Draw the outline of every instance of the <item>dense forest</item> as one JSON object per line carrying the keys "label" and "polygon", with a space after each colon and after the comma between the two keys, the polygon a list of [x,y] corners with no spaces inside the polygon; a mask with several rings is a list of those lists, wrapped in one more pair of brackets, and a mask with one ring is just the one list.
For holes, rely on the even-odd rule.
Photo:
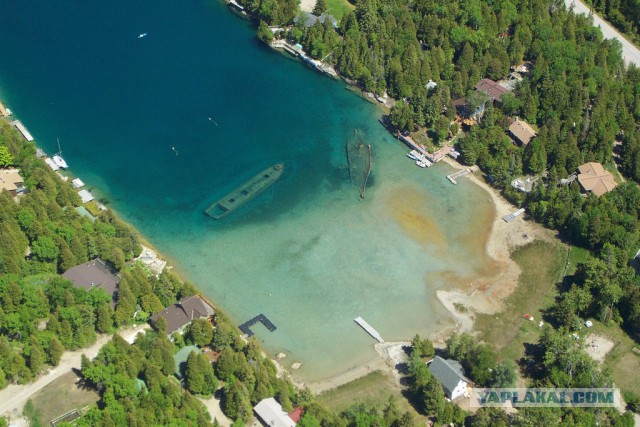
{"label": "dense forest", "polygon": [[[28,189],[17,204],[9,192],[0,193],[0,389],[12,382],[21,383],[30,381],[48,366],[56,366],[64,350],[80,349],[94,342],[98,333],[110,333],[115,327],[131,323],[137,307],[141,316],[159,311],[185,293],[193,293],[193,288],[171,275],[164,275],[158,279],[139,268],[125,268],[125,263],[141,251],[135,233],[109,211],[103,212],[94,222],[76,212],[73,207],[81,205],[79,197],[70,184],[59,179],[43,161],[36,158],[33,144],[24,142],[22,136],[6,123],[0,126],[0,147],[5,154],[3,165],[19,168]],[[100,289],[89,291],[75,287],[59,275],[70,268],[97,257],[103,258],[115,271],[120,269],[122,276],[115,312],[110,303],[111,298]]]}

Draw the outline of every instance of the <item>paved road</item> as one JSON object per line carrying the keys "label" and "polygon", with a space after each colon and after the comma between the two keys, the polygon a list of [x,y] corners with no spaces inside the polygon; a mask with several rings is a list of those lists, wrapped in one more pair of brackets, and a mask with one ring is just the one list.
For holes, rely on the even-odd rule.
{"label": "paved road", "polygon": [[[594,25],[600,27],[605,38],[610,39],[617,38],[622,44],[622,54],[623,58],[627,64],[632,63],[640,66],[640,50],[628,41],[616,30],[609,24],[597,15],[594,14]],[[591,13],[589,7],[579,0],[564,0],[568,9],[573,4],[575,13],[587,14]]]}
{"label": "paved road", "polygon": [[[35,382],[23,385],[12,384],[0,391],[0,416],[6,415],[7,416],[16,417],[20,415],[27,401],[36,393],[41,389],[72,370],[73,368],[80,369],[81,365],[81,355],[84,354],[91,359],[95,357],[102,346],[111,339],[111,335],[100,335],[95,343],[90,347],[77,351],[64,353],[58,366],[52,369],[46,374],[39,377]],[[146,323],[135,328],[129,329],[119,332],[122,337],[129,342],[133,342],[137,333],[149,327]]]}

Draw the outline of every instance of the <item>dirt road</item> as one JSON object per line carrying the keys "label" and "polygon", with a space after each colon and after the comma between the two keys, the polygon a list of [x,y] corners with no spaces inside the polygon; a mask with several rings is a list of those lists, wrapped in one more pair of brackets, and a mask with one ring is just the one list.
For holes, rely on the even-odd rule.
{"label": "dirt road", "polygon": [[[0,391],[0,416],[4,415],[13,417],[17,417],[21,414],[25,404],[34,394],[44,387],[75,368],[80,370],[81,362],[81,355],[84,354],[91,359],[97,355],[101,347],[111,339],[111,335],[100,335],[95,343],[91,346],[82,350],[64,353],[58,366],[52,369],[47,373],[39,377],[35,382],[27,384],[21,385],[12,384]],[[149,327],[145,324],[134,328],[128,329],[118,332],[122,337],[129,342],[133,342],[137,333]]]}

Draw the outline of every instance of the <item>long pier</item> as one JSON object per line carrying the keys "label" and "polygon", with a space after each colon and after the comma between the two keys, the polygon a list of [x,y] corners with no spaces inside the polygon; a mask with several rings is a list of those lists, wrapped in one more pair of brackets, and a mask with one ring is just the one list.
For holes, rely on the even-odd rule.
{"label": "long pier", "polygon": [[34,139],[32,136],[23,124],[18,120],[15,120],[10,123],[13,125],[20,131],[27,141],[33,141]]}
{"label": "long pier", "polygon": [[476,165],[471,167],[463,170],[461,170],[452,174],[447,175],[447,179],[452,183],[455,185],[456,184],[457,184],[456,178],[457,179],[468,174],[475,172],[477,169]]}
{"label": "long pier", "polygon": [[353,320],[375,339],[380,343],[383,343],[384,341],[380,334],[370,325],[363,319],[360,317],[358,317]]}
{"label": "long pier", "polygon": [[263,314],[259,314],[259,315],[246,322],[239,326],[240,330],[249,337],[253,336],[254,332],[249,328],[260,321],[270,332],[276,331],[277,327]]}

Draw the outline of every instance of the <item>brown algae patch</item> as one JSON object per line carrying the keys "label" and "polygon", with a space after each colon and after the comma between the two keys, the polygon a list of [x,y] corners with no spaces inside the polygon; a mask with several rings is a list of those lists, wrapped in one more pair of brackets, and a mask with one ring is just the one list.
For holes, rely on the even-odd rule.
{"label": "brown algae patch", "polygon": [[447,241],[439,226],[433,221],[429,215],[428,195],[418,187],[408,185],[400,187],[395,187],[392,192],[386,196],[385,204],[393,218],[407,235],[419,243],[426,244],[437,245],[444,251],[447,245]]}

